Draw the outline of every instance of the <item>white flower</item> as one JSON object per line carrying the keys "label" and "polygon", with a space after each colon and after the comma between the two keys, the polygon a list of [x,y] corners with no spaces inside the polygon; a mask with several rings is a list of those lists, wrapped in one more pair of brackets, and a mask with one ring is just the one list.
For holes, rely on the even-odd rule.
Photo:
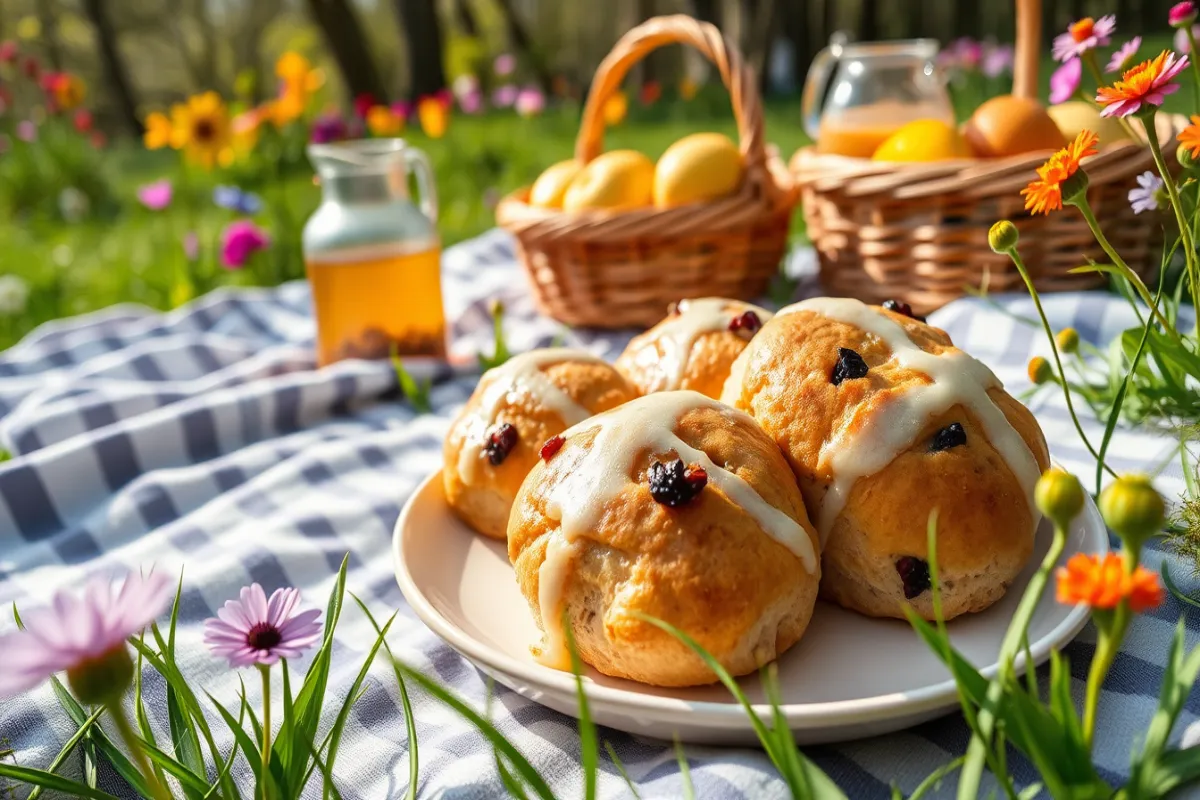
{"label": "white flower", "polygon": [[30,290],[26,281],[17,275],[11,274],[0,275],[0,315],[15,315],[23,312],[26,307]]}

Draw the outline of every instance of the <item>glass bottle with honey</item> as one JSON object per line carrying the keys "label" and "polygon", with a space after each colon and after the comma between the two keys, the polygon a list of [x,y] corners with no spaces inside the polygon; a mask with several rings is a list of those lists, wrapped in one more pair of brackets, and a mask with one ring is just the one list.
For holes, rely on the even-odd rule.
{"label": "glass bottle with honey", "polygon": [[[376,139],[310,145],[307,152],[319,176],[323,201],[304,226],[303,245],[307,274],[312,290],[317,329],[317,359],[321,366],[346,358],[379,359],[396,352],[403,356],[446,357],[445,323],[440,280],[440,240],[436,229],[437,199],[432,168],[427,156],[401,139]],[[414,184],[419,196],[415,204],[411,192]]]}

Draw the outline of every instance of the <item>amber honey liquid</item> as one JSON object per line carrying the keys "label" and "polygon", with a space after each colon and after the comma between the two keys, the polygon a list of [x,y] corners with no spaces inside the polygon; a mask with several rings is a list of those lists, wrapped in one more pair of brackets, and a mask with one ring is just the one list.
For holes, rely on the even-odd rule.
{"label": "amber honey liquid", "polygon": [[317,354],[319,364],[324,365],[346,358],[380,359],[388,357],[393,350],[401,355],[446,357],[445,324],[440,279],[440,247],[434,246],[416,251],[402,248],[360,248],[310,256],[306,262],[307,276],[311,285],[317,325]]}

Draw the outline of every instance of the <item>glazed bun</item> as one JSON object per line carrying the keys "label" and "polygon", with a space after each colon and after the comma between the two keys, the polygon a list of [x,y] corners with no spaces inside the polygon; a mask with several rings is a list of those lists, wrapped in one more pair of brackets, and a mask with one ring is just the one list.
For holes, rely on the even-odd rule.
{"label": "glazed bun", "polygon": [[717,677],[684,644],[640,616],[660,618],[692,636],[735,675],[751,673],[792,646],[807,629],[820,581],[817,535],[808,521],[801,494],[778,449],[750,417],[692,391],[678,391],[648,395],[568,430],[547,460],[534,467],[520,489],[508,526],[508,546],[519,584],[545,637],[535,655],[546,665],[569,670],[562,620],[566,614],[582,660],[605,674],[663,687],[712,683]]}
{"label": "glazed bun", "polygon": [[614,365],[644,393],[682,389],[690,389],[715,399],[719,396],[733,362],[764,322],[772,318],[769,311],[743,302],[721,298],[704,298],[692,300],[682,300],[673,305],[667,317],[645,332],[632,339]]}
{"label": "glazed bun", "polygon": [[544,441],[594,414],[610,409],[637,397],[637,390],[609,364],[583,351],[564,349],[543,349],[524,353],[485,373],[464,408],[452,424],[445,440],[443,479],[446,499],[455,512],[479,533],[503,540],[512,503],[523,479],[537,461]]}
{"label": "glazed bun", "polygon": [[929,620],[932,616],[927,539],[928,516],[938,510],[937,545],[944,616],[948,618],[986,608],[1000,598],[1031,556],[1039,516],[1032,498],[1035,481],[1048,464],[1047,444],[1032,414],[1006,392],[989,369],[954,346],[944,332],[906,315],[848,299],[815,298],[781,310],[759,333],[735,364],[721,399],[748,412],[779,445],[796,476],[822,540],[822,596],[870,616],[900,617],[906,601]]}

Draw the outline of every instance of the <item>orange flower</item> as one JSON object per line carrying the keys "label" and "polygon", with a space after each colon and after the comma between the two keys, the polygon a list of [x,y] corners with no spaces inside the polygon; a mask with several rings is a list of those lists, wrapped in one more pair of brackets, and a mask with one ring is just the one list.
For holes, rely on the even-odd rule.
{"label": "orange flower", "polygon": [[375,136],[384,137],[393,136],[401,132],[404,126],[404,119],[393,112],[387,105],[376,105],[368,109],[365,120],[368,130]]}
{"label": "orange flower", "polygon": [[1200,158],[1200,116],[1192,115],[1190,118],[1191,124],[1184,128],[1178,135],[1178,139],[1182,146],[1186,147],[1194,158]]}
{"label": "orange flower", "polygon": [[1188,56],[1178,56],[1172,51],[1163,51],[1156,58],[1144,62],[1125,71],[1120,79],[1111,87],[1100,87],[1097,91],[1096,101],[1102,106],[1101,116],[1116,116],[1125,117],[1138,112],[1144,104],[1157,107],[1163,104],[1166,95],[1173,93],[1179,89],[1179,84],[1170,82],[1188,66]]}
{"label": "orange flower", "polygon": [[448,125],[449,111],[444,103],[438,98],[433,96],[423,98],[418,102],[417,114],[422,129],[427,136],[434,139],[438,139],[444,136]]}
{"label": "orange flower", "polygon": [[145,131],[143,137],[145,146],[149,149],[160,149],[171,145],[171,139],[173,130],[171,121],[166,114],[159,112],[152,112],[145,118]]}
{"label": "orange flower", "polygon": [[1074,141],[1052,155],[1043,166],[1036,169],[1039,179],[1031,182],[1021,193],[1025,198],[1025,208],[1035,213],[1047,214],[1051,211],[1062,209],[1062,184],[1079,170],[1081,159],[1097,153],[1098,136],[1090,131],[1084,130],[1077,135]]}
{"label": "orange flower", "polygon": [[1095,609],[1112,609],[1117,607],[1122,600],[1128,600],[1131,610],[1139,612],[1156,607],[1163,602],[1163,590],[1155,574],[1141,566],[1137,567],[1132,575],[1126,574],[1123,558],[1115,553],[1105,554],[1102,558],[1077,552],[1068,562],[1066,566],[1057,570],[1057,601],[1064,604],[1085,604]]}
{"label": "orange flower", "polygon": [[617,91],[607,98],[603,105],[602,114],[606,125],[611,127],[618,125],[625,119],[628,108],[628,99],[626,95],[623,91]]}

